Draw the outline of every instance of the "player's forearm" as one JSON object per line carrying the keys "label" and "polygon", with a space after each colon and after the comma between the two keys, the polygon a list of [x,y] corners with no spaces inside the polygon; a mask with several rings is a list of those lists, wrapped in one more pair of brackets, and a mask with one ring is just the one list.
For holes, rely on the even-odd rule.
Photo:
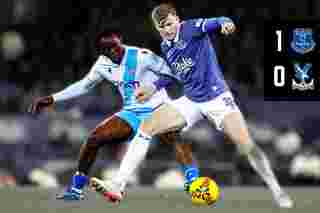
{"label": "player's forearm", "polygon": [[92,85],[92,81],[91,83],[88,79],[83,79],[69,86],[63,90],[59,92],[52,95],[54,102],[57,102],[66,100],[77,97],[81,95],[85,94],[95,85]]}
{"label": "player's forearm", "polygon": [[225,22],[229,22],[233,23],[233,22],[230,18],[226,17],[219,17],[217,18],[212,18],[206,19],[205,23],[203,25],[203,31],[206,32],[214,32],[218,31]]}
{"label": "player's forearm", "polygon": [[169,86],[174,83],[174,81],[171,77],[165,76],[162,75],[157,81],[153,82],[154,85],[157,91],[161,90],[161,89]]}

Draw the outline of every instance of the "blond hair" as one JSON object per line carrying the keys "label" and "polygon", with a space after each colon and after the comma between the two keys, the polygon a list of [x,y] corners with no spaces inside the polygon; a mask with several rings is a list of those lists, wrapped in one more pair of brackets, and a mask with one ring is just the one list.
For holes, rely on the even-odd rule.
{"label": "blond hair", "polygon": [[159,5],[152,10],[151,17],[153,22],[156,26],[160,25],[161,21],[163,21],[169,14],[176,15],[177,15],[176,9],[172,4],[168,3],[163,3]]}

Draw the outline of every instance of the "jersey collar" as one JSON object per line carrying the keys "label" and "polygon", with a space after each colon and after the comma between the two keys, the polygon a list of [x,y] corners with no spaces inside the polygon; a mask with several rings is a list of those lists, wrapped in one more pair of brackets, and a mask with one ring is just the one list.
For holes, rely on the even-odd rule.
{"label": "jersey collar", "polygon": [[104,55],[100,55],[103,56],[105,60],[111,63],[112,63],[112,65],[117,67],[117,66],[126,64],[126,61],[128,49],[128,45],[123,44],[123,46],[125,50],[124,49],[124,54],[122,59],[120,63],[121,64],[117,64],[113,62],[112,61],[110,58]]}

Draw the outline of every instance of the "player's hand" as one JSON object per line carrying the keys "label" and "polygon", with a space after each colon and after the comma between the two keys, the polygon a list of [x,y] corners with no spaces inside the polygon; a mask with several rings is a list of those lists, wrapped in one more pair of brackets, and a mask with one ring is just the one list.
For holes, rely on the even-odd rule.
{"label": "player's hand", "polygon": [[37,114],[43,110],[45,108],[49,108],[47,107],[53,106],[54,102],[54,100],[52,96],[44,96],[46,97],[42,97],[35,99],[29,107],[28,110],[29,113],[33,114]]}
{"label": "player's hand", "polygon": [[141,103],[145,102],[145,101],[149,100],[156,91],[156,90],[155,86],[147,85],[149,86],[142,86],[138,87],[135,91],[135,95],[138,102]]}
{"label": "player's hand", "polygon": [[234,23],[229,21],[230,22],[224,22],[221,26],[221,33],[225,35],[227,35],[232,34],[235,30],[236,28]]}

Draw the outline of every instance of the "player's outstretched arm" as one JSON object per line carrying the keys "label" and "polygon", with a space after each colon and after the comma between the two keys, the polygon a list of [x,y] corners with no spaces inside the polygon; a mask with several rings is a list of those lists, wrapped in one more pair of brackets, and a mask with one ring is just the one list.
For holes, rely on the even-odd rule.
{"label": "player's outstretched arm", "polygon": [[226,17],[219,17],[217,18],[213,18],[205,19],[202,24],[202,31],[205,32],[209,33],[212,32],[220,32],[225,35],[228,35],[236,31],[236,27],[234,23],[230,18]]}
{"label": "player's outstretched arm", "polygon": [[152,83],[154,84],[144,85],[141,86],[135,90],[135,95],[138,102],[142,103],[146,101],[152,97],[155,93],[163,88],[167,87],[173,83],[174,81],[173,76],[174,76],[171,72],[171,70],[164,59],[150,51],[151,50],[143,49],[141,52],[141,56],[143,68],[152,72],[159,76],[159,79],[154,82]]}
{"label": "player's outstretched arm", "polygon": [[161,75],[159,79],[152,84],[150,85],[143,85],[139,87],[135,90],[135,94],[136,98],[139,103],[142,103],[150,99],[155,93],[161,89],[166,87],[172,84],[174,81],[171,77],[163,75]]}
{"label": "player's outstretched arm", "polygon": [[95,87],[96,83],[95,81],[91,81],[89,78],[85,78],[81,80],[72,84],[63,90],[59,92],[52,95],[54,102],[58,102],[63,101],[77,97],[83,95],[87,93],[94,87]]}
{"label": "player's outstretched arm", "polygon": [[157,91],[161,89],[169,86],[174,83],[175,75],[173,74],[171,69],[165,60],[161,57],[146,49],[142,51],[142,59],[144,67],[159,76],[159,78],[157,81],[153,82],[154,87]]}
{"label": "player's outstretched arm", "polygon": [[90,73],[81,80],[72,84],[63,90],[57,93],[48,96],[37,98],[32,102],[28,109],[28,112],[35,114],[39,113],[43,110],[54,105],[54,103],[74,98],[87,93],[88,92],[100,82],[102,81],[102,79],[99,74],[95,74],[92,70]]}
{"label": "player's outstretched arm", "polygon": [[48,108],[54,105],[54,100],[52,96],[44,96],[46,97],[41,97],[34,100],[33,100],[28,109],[28,112],[34,114],[36,114],[43,110],[44,108]]}

